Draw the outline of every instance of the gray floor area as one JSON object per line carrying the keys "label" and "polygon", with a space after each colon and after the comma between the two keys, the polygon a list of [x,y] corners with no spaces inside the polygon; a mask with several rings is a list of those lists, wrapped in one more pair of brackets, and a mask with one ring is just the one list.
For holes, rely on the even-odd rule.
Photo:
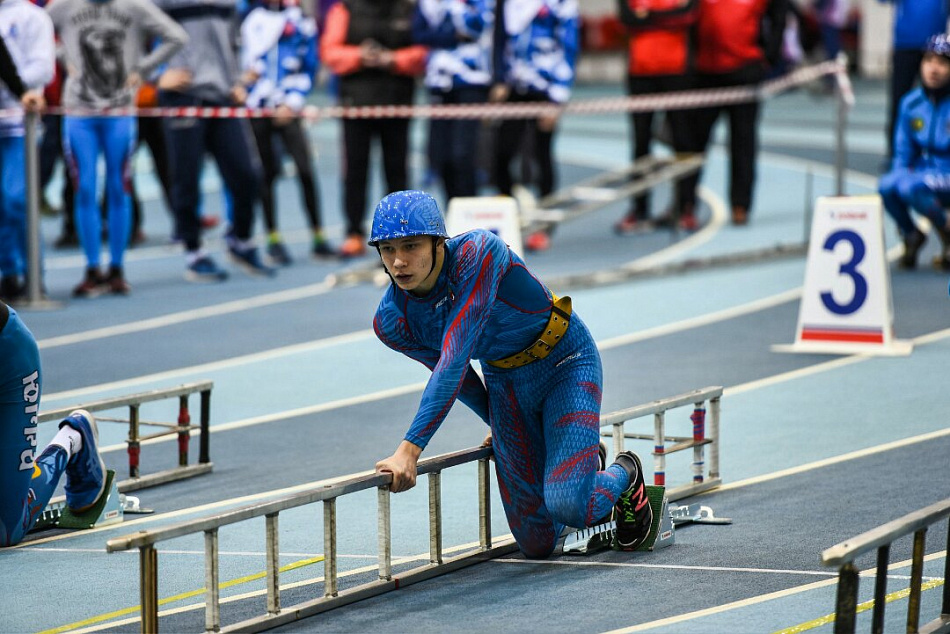
{"label": "gray floor area", "polygon": [[[807,623],[795,631],[832,631],[815,620],[834,612],[834,572],[818,563],[823,548],[950,495],[950,429],[947,425],[944,371],[950,348],[950,315],[945,272],[891,270],[896,336],[916,342],[912,356],[897,358],[776,354],[769,346],[793,340],[806,259],[799,255],[667,275],[649,274],[619,285],[566,287],[601,348],[605,372],[604,413],[710,385],[723,385],[721,459],[724,488],[699,499],[735,522],[728,526],[687,526],[677,531],[675,546],[655,553],[604,553],[534,562],[513,555],[285,626],[284,630],[333,632],[536,631],[776,632]],[[382,290],[368,283],[339,289],[325,279],[352,264],[308,261],[303,220],[292,178],[280,184],[281,223],[298,260],[272,280],[251,279],[236,271],[225,285],[193,286],[182,281],[182,256],[168,241],[171,227],[144,159],[138,173],[145,196],[147,243],[129,252],[130,298],[69,299],[84,264],[78,251],[46,250],[47,285],[60,310],[21,312],[40,342],[45,373],[44,410],[206,378],[216,381],[212,399],[212,474],[140,492],[143,504],[157,511],[102,530],[36,533],[22,546],[0,552],[0,588],[0,627],[3,632],[138,630],[138,557],[104,553],[109,538],[266,499],[328,479],[367,470],[394,448],[414,413],[427,372],[375,343],[369,322]],[[721,130],[704,174],[702,231],[689,235],[659,231],[620,237],[610,230],[626,207],[617,203],[558,229],[550,251],[528,254],[529,265],[552,284],[573,274],[615,269],[637,261],[658,265],[802,242],[812,198],[834,192],[834,102],[805,88],[772,99],[763,106],[757,196],[751,225],[742,229],[723,224],[727,167]],[[557,154],[562,185],[622,166],[629,155],[626,119],[619,115],[564,118],[558,135]],[[201,537],[174,540],[160,547],[161,631],[203,631]],[[263,581],[247,578],[264,569],[263,522],[222,531],[223,623],[233,623],[264,613]],[[883,156],[884,85],[857,81],[857,105],[849,116],[847,194],[872,193]],[[342,587],[369,581],[376,563],[375,496],[359,494],[340,509]],[[324,120],[312,127],[328,234],[341,240],[338,124]],[[474,470],[461,466],[443,482],[447,548],[475,542]],[[394,498],[394,557],[426,557],[425,486]],[[320,509],[281,513],[281,564],[320,557],[323,545]],[[478,445],[486,428],[461,405],[455,408],[425,453],[431,455]],[[282,575],[284,607],[322,594],[322,564],[314,563]],[[124,425],[102,426],[105,463],[125,475]],[[931,530],[925,577],[942,578],[947,522]],[[177,459],[173,442],[158,442],[143,449],[143,473],[165,469]],[[906,587],[910,541],[895,543],[889,591]],[[207,211],[221,213],[214,169],[207,170]],[[425,126],[415,124],[413,170],[420,177]],[[906,598],[888,605],[888,632],[900,629]],[[923,621],[936,616],[940,587],[924,592]],[[617,95],[617,86],[580,88],[578,99]],[[689,465],[670,457],[669,479],[687,480]],[[220,229],[208,233],[208,248],[223,261]],[[508,533],[496,493],[493,534]],[[654,195],[655,214],[668,205],[669,189],[661,186]],[[670,416],[670,429],[686,429],[689,411]],[[45,219],[42,231],[51,243],[59,220]],[[887,246],[896,245],[896,230],[885,222]],[[870,597],[873,581],[862,579],[861,601]],[[923,260],[937,252],[932,239]],[[630,444],[646,456],[647,443]]]}

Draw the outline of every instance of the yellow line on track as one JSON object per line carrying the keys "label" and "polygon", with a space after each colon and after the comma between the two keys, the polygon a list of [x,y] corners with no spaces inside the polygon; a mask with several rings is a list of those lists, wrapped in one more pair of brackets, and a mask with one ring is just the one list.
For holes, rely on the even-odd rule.
{"label": "yellow line on track", "polygon": [[[54,628],[42,631],[36,634],[58,634],[111,620],[117,618],[140,612],[141,605],[125,608]],[[259,572],[220,583],[220,589],[228,588],[258,580],[266,577],[266,572]],[[159,600],[159,606],[165,605],[202,595],[206,592],[206,588],[186,592],[170,596]],[[279,568],[279,572],[286,572],[294,570],[320,562],[324,560],[324,555],[296,561]]]}
{"label": "yellow line on track", "polygon": [[[678,624],[702,618],[783,598],[814,590],[836,585],[839,579],[835,578],[815,582],[745,599],[692,612],[605,632],[604,634],[625,634],[646,631]],[[912,560],[905,560],[890,564],[887,571],[891,571],[909,567]],[[940,551],[929,555],[924,558],[925,562],[947,557],[947,551]],[[870,568],[860,574],[864,577],[873,576],[876,568]],[[689,629],[698,631],[702,629],[697,623]]]}
{"label": "yellow line on track", "polygon": [[[816,619],[773,633],[776,634],[796,634],[814,629],[829,624],[834,623],[836,617],[836,613],[832,613]],[[909,597],[910,592],[910,588],[907,588],[885,595],[885,604]],[[944,585],[945,581],[941,579],[925,582],[921,586],[922,592],[936,588]],[[875,602],[872,598],[871,600],[858,604],[856,609],[856,613],[861,613],[873,608]]]}

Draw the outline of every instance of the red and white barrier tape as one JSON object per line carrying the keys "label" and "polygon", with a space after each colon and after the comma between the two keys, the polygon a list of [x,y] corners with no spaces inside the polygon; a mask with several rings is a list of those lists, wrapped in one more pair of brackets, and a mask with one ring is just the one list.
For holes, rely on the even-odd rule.
{"label": "red and white barrier tape", "polygon": [[[853,105],[854,97],[844,60],[834,60],[799,69],[781,77],[758,84],[733,87],[572,101],[564,105],[547,103],[427,105],[331,106],[327,107],[307,106],[299,113],[300,117],[310,121],[321,119],[370,119],[393,118],[454,119],[502,119],[535,118],[549,114],[591,114],[689,109],[760,101],[828,75],[835,75],[842,95],[848,105]],[[131,116],[197,118],[268,118],[274,115],[274,109],[237,107],[116,108],[99,110],[51,107],[46,112],[76,116]],[[0,117],[20,114],[20,110],[0,110]]]}

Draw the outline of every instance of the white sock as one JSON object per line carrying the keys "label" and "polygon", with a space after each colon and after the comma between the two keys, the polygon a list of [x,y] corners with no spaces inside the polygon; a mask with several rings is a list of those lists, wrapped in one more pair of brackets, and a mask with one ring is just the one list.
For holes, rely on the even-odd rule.
{"label": "white sock", "polygon": [[70,458],[81,450],[82,446],[82,437],[79,431],[68,425],[64,425],[57,433],[50,443],[50,445],[57,445],[65,449]]}

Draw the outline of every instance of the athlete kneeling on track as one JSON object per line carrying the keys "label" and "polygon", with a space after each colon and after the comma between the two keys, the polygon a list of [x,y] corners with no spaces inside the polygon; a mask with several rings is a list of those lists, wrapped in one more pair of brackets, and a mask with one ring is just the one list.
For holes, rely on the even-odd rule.
{"label": "athlete kneeling on track", "polygon": [[32,334],[13,309],[0,301],[0,358],[4,359],[0,375],[0,547],[12,546],[20,542],[33,526],[52,496],[63,473],[67,475],[65,488],[67,505],[73,513],[80,513],[94,506],[105,492],[106,471],[98,450],[98,432],[95,420],[86,410],[76,410],[60,423],[58,432],[39,456],[34,459],[38,426],[37,421],[41,389],[41,372],[38,346]]}
{"label": "athlete kneeling on track", "polygon": [[[402,191],[385,196],[375,209],[369,244],[376,247],[392,281],[374,317],[374,331],[385,345],[426,365],[432,372],[413,423],[393,455],[377,463],[375,470],[392,474],[392,492],[402,492],[415,485],[419,456],[458,398],[489,424],[500,491],[510,528],[521,551],[529,558],[545,558],[554,551],[564,526],[581,528],[599,523],[616,507],[617,541],[625,550],[634,550],[649,537],[653,513],[646,495],[640,459],[632,452],[623,452],[605,469],[599,442],[602,372],[600,356],[592,336],[579,316],[571,313],[570,298],[557,298],[528,270],[523,260],[492,232],[478,229],[449,239],[436,200],[422,191]],[[473,358],[481,361],[484,384],[471,365]]]}
{"label": "athlete kneeling on track", "polygon": [[898,263],[903,268],[916,268],[918,253],[926,241],[926,236],[917,226],[910,214],[911,207],[929,219],[942,243],[942,252],[933,263],[942,270],[950,270],[950,218],[944,208],[950,205],[950,36],[942,34],[933,37],[927,43],[920,69],[921,85],[907,94],[901,101],[894,134],[894,156],[891,171],[880,178],[879,189],[887,212],[896,222],[903,238],[904,252]]}

